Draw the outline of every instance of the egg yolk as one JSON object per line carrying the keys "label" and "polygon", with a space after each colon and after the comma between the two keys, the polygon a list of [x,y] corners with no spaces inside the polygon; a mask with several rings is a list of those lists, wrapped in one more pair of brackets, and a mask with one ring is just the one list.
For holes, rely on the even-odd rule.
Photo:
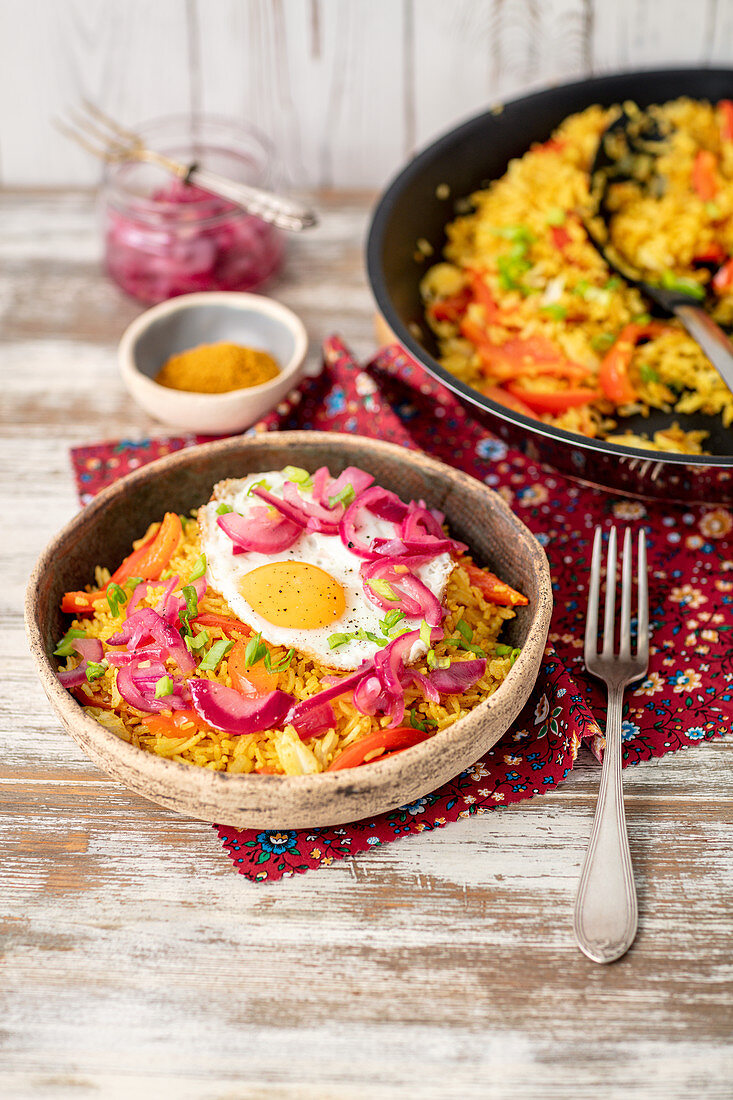
{"label": "egg yolk", "polygon": [[330,625],[341,617],[345,609],[345,595],[342,586],[324,570],[307,562],[289,561],[263,565],[246,574],[239,584],[241,594],[254,610],[271,624],[294,629],[315,629]]}

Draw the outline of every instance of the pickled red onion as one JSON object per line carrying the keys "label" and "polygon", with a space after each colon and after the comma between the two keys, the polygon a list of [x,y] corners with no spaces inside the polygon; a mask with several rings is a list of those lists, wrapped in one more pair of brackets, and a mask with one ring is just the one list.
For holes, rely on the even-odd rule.
{"label": "pickled red onion", "polygon": [[246,518],[233,512],[218,517],[217,524],[232,541],[234,545],[234,554],[247,552],[268,553],[277,553],[290,548],[301,535],[304,526],[283,516],[273,519],[265,508],[250,511]]}
{"label": "pickled red onion", "polygon": [[[442,621],[445,613],[439,600],[422,581],[411,572],[398,572],[397,569],[406,569],[400,558],[381,558],[362,565],[360,571],[365,595],[373,604],[385,610],[398,610],[403,612],[407,618],[424,618],[430,627],[437,627]],[[399,598],[391,600],[377,592],[369,582],[373,580],[386,582]]]}
{"label": "pickled red onion", "polygon": [[291,708],[293,701],[291,696],[279,690],[260,696],[245,696],[235,690],[217,682],[204,679],[194,679],[188,682],[194,709],[208,725],[234,735],[240,735],[278,727],[283,721]]}

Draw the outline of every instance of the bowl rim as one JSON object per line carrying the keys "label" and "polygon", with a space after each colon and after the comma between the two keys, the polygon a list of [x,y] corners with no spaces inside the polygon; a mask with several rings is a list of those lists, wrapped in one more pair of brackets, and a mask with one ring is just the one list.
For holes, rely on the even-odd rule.
{"label": "bowl rim", "polygon": [[[129,385],[143,387],[151,398],[170,402],[190,404],[192,400],[212,411],[218,406],[240,403],[244,397],[256,397],[281,388],[285,382],[292,384],[305,359],[308,348],[308,335],[303,321],[293,310],[273,298],[248,292],[218,291],[181,295],[157,304],[139,314],[125,329],[118,345],[118,361],[123,380]],[[245,313],[266,315],[280,322],[293,333],[294,349],[289,360],[274,377],[260,384],[220,393],[176,390],[159,384],[138,368],[134,351],[136,343],[145,331],[160,318],[211,304],[227,305]]]}
{"label": "bowl rim", "polygon": [[[308,430],[269,432],[222,439],[173,452],[126,475],[102,491],[61,529],[42,551],[29,578],[25,598],[25,623],[29,644],[46,694],[56,713],[86,730],[89,738],[113,750],[118,759],[136,769],[143,764],[159,781],[177,784],[180,793],[188,789],[197,775],[197,796],[213,800],[223,784],[234,784],[242,793],[277,786],[279,791],[303,793],[310,785],[319,795],[334,792],[367,794],[389,785],[408,761],[416,765],[434,753],[436,738],[445,748],[462,740],[462,733],[469,718],[489,714],[503,703],[508,685],[520,683],[544,651],[553,604],[549,565],[544,549],[498,493],[479,480],[419,451],[409,452],[397,445],[362,436]],[[40,596],[38,580],[52,571],[60,546],[75,531],[82,517],[101,517],[108,505],[158,474],[194,462],[204,449],[207,454],[258,446],[269,439],[276,443],[284,439],[297,447],[309,443],[338,449],[348,443],[367,443],[373,451],[403,462],[418,458],[421,468],[444,479],[448,470],[453,484],[484,492],[492,508],[499,511],[515,536],[527,542],[540,589],[525,645],[510,672],[494,693],[448,728],[396,755],[351,769],[296,776],[221,772],[167,759],[126,742],[86,714],[83,708],[57,679],[53,660],[47,651],[35,618]]]}
{"label": "bowl rim", "polygon": [[624,69],[576,80],[546,85],[529,93],[510,98],[472,115],[441,132],[424,146],[390,178],[375,202],[366,236],[365,255],[368,280],[379,311],[404,350],[463,401],[513,425],[526,428],[529,432],[572,448],[644,462],[704,469],[726,469],[733,466],[733,455],[690,455],[644,449],[592,438],[548,425],[502,406],[451,374],[415,337],[399,315],[393,301],[382,266],[382,252],[392,209],[405,184],[420,176],[438,153],[449,149],[497,114],[497,110],[531,109],[533,103],[544,100],[548,94],[583,87],[588,89],[588,106],[595,102],[593,95],[623,78],[681,76],[704,71],[712,76],[719,74],[733,79],[733,67],[689,65],[646,69]]}

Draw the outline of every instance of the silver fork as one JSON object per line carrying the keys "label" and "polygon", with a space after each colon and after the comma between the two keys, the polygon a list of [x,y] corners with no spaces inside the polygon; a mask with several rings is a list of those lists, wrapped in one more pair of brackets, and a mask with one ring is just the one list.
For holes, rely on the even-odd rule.
{"label": "silver fork", "polygon": [[188,183],[198,185],[208,192],[233,202],[252,214],[283,229],[296,232],[317,225],[317,217],[314,211],[297,201],[229,179],[196,164],[185,164],[147,147],[140,135],[122,126],[89,101],[82,99],[83,112],[69,112],[69,120],[54,119],[57,129],[76,142],[93,155],[109,163],[118,163],[131,160],[145,161],[156,165]]}
{"label": "silver fork", "polygon": [[637,902],[625,818],[622,783],[621,724],[624,687],[647,674],[649,639],[646,545],[644,531],[639,532],[637,580],[638,621],[636,653],[631,652],[632,533],[628,528],[624,537],[619,652],[614,654],[614,634],[617,544],[616,528],[612,528],[609,537],[606,574],[605,619],[602,651],[598,652],[598,628],[602,539],[600,527],[596,527],[592,557],[584,656],[587,670],[606,683],[608,691],[606,743],[595,819],[581,874],[574,912],[574,932],[580,949],[594,962],[607,963],[620,958],[628,949],[635,938],[637,927]]}

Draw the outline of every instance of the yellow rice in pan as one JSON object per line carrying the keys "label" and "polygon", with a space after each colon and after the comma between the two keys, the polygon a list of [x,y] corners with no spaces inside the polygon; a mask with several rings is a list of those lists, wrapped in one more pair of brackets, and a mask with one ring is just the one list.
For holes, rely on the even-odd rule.
{"label": "yellow rice in pan", "polygon": [[[550,140],[511,162],[504,176],[471,196],[465,212],[448,225],[444,259],[427,270],[421,285],[428,320],[437,335],[442,365],[467,384],[485,393],[496,382],[472,339],[467,338],[459,322],[441,316],[440,304],[468,291],[472,272],[479,271],[500,312],[491,319],[475,294],[464,316],[482,329],[492,346],[539,336],[551,341],[566,359],[589,370],[582,384],[597,390],[601,362],[627,324],[648,322],[649,304],[635,287],[614,274],[589,239],[583,221],[589,208],[588,175],[602,132],[618,112],[594,106],[563,121]],[[729,257],[733,254],[733,140],[724,140],[726,117],[722,106],[682,98],[655,109],[671,125],[673,135],[656,169],[665,177],[663,197],[654,200],[632,183],[614,192],[617,211],[611,221],[613,242],[619,251],[642,257],[648,281],[658,281],[670,270],[707,287],[714,273],[711,266],[695,265],[694,257],[712,246]],[[668,320],[661,331],[635,347],[628,371],[637,400],[620,406],[603,395],[589,403],[556,412],[535,412],[540,420],[586,436],[637,442],[614,434],[617,415],[648,414],[651,408],[673,413],[720,415],[726,427],[733,422],[733,397],[702,351],[676,320]],[[653,448],[701,454],[706,433],[671,428],[650,441]],[[716,190],[714,202],[702,200],[692,184],[695,157],[701,148],[715,158]],[[557,392],[579,383],[528,373],[519,388]],[[733,287],[710,296],[716,317],[723,325],[733,324]]]}
{"label": "yellow rice in pan", "polygon": [[[91,686],[82,685],[80,693],[94,693],[113,706],[114,710],[86,707],[87,713],[127,742],[170,759],[230,773],[270,772],[293,775],[323,772],[343,749],[389,722],[387,718],[359,714],[347,694],[332,701],[338,724],[321,736],[303,742],[293,727],[235,736],[215,731],[199,731],[193,725],[189,737],[170,737],[152,733],[146,725],[145,716],[127,705],[116,689],[114,668],[109,670]],[[452,573],[445,593],[448,612],[443,625],[446,638],[455,633],[456,623],[462,618],[473,629],[473,642],[489,654],[485,675],[465,694],[445,696],[439,705],[428,701],[412,687],[405,690],[406,711],[404,724],[408,725],[411,710],[418,722],[434,723],[434,732],[447,728],[496,691],[512,665],[511,655],[491,656],[503,624],[516,613],[510,608],[487,603],[481,592],[470,584],[465,568],[457,566]],[[287,669],[279,674],[278,687],[300,701],[320,692],[322,678],[333,670],[297,653]],[[165,572],[180,575],[180,588],[187,584],[201,551],[199,526],[196,520],[185,520],[183,538]],[[125,612],[122,606],[118,619],[106,608],[74,621],[72,626],[105,642],[119,630]],[[219,594],[209,588],[199,605],[199,612],[236,616]],[[197,673],[232,687],[225,657],[215,672]],[[453,661],[473,656],[438,643],[434,647],[437,658],[449,655]],[[139,605],[154,607],[165,587],[162,581],[160,588],[151,588],[147,600]],[[109,581],[109,570],[97,568],[95,581],[101,587]],[[285,650],[270,646],[274,666],[285,656]],[[219,628],[207,626],[212,642],[225,636]],[[63,667],[74,668],[80,661],[75,655]],[[417,664],[417,671],[428,672],[426,664]]]}

